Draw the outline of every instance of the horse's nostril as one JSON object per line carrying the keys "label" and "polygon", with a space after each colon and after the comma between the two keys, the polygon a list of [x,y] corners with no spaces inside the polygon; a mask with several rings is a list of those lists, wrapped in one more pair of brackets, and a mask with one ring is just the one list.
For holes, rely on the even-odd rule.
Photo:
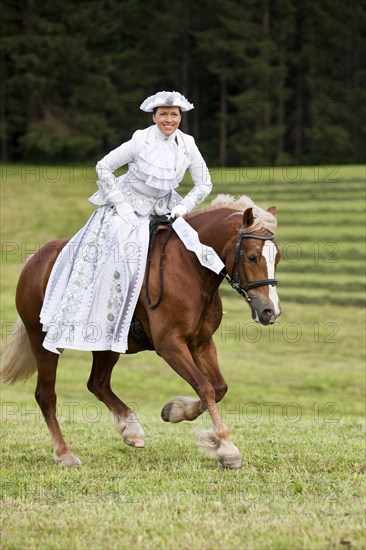
{"label": "horse's nostril", "polygon": [[276,319],[275,314],[273,309],[265,309],[264,311],[263,309],[261,316],[261,320],[262,324],[266,325],[270,325],[274,324]]}

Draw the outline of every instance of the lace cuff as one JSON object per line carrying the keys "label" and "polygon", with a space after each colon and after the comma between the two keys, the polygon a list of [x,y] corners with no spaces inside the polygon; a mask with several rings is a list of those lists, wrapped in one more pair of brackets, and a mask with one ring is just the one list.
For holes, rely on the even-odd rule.
{"label": "lace cuff", "polygon": [[209,194],[211,190],[212,186],[211,184],[199,184],[194,187],[191,191],[189,191],[182,201],[182,204],[186,207],[188,212],[192,210],[201,203],[202,203]]}
{"label": "lace cuff", "polygon": [[120,204],[125,201],[125,199],[118,184],[117,179],[113,176],[97,180],[98,191],[91,196],[89,200],[93,205],[98,206],[107,204],[114,205]]}
{"label": "lace cuff", "polygon": [[101,192],[105,195],[106,195],[112,191],[118,191],[118,186],[117,181],[115,176],[111,175],[110,177],[106,178],[101,178],[97,180],[97,184]]}

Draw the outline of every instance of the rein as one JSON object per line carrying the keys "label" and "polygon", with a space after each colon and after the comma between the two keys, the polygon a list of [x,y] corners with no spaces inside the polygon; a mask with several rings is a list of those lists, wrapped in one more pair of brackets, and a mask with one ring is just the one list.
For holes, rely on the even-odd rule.
{"label": "rein", "polygon": [[[153,309],[157,308],[161,301],[163,296],[164,286],[163,259],[165,249],[173,231],[172,224],[172,220],[166,216],[152,218],[149,228],[150,234],[146,270],[146,298],[149,308]],[[167,226],[169,230],[166,238],[164,241],[160,251],[159,264],[159,296],[156,302],[152,303],[149,290],[150,273],[151,265],[151,254],[152,250],[158,230],[161,225]]]}
{"label": "rein", "polygon": [[259,281],[248,283],[243,286],[240,285],[240,278],[239,269],[241,265],[244,272],[244,258],[242,248],[242,243],[243,239],[250,238],[261,240],[273,240],[276,235],[268,236],[262,236],[243,232],[239,232],[236,245],[235,257],[232,276],[230,278],[226,271],[222,269],[221,274],[235,291],[239,293],[250,304],[251,299],[247,293],[250,289],[266,286],[277,286],[277,279],[264,279]]}

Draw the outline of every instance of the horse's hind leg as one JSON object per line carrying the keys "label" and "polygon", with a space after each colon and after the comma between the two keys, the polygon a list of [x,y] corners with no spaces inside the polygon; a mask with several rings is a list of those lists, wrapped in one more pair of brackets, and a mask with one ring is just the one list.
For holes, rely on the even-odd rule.
{"label": "horse's hind leg", "polygon": [[[223,398],[227,391],[227,385],[222,375],[219,367],[216,348],[212,339],[206,343],[197,350],[192,353],[193,360],[198,368],[206,377],[211,383],[215,391],[215,401],[218,402]],[[163,420],[167,422],[176,423],[185,420],[193,421],[204,412],[205,408],[201,400],[196,398],[183,396],[174,396],[163,408],[161,414]]]}
{"label": "horse's hind leg", "polygon": [[36,399],[40,407],[53,440],[54,450],[54,458],[55,462],[68,467],[81,465],[81,460],[76,456],[71,453],[62,435],[56,415],[56,396],[55,389],[57,365],[59,356],[44,349],[40,340],[29,332],[29,337],[36,360],[38,373],[37,384],[35,394]]}
{"label": "horse's hind leg", "polygon": [[100,400],[107,406],[112,413],[116,421],[118,430],[122,437],[124,442],[131,446],[140,448],[144,447],[144,432],[137,419],[133,411],[116,396],[111,389],[110,382],[113,369],[119,358],[119,354],[111,351],[95,351],[93,354],[93,361],[92,368],[88,384],[88,389]]}

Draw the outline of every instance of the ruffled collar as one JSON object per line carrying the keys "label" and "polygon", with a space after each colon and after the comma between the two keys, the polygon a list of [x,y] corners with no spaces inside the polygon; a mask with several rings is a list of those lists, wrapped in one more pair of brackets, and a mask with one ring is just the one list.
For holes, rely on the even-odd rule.
{"label": "ruffled collar", "polygon": [[159,140],[166,142],[175,142],[175,139],[177,135],[177,128],[170,136],[166,136],[156,125],[152,127],[151,126],[151,131],[154,130],[155,130],[156,139]]}
{"label": "ruffled collar", "polygon": [[179,186],[176,176],[176,168],[178,148],[175,139],[177,135],[177,129],[171,136],[165,136],[156,125],[150,127],[147,139],[144,147],[138,157],[139,172],[143,175],[146,184],[156,189],[169,191]]}

